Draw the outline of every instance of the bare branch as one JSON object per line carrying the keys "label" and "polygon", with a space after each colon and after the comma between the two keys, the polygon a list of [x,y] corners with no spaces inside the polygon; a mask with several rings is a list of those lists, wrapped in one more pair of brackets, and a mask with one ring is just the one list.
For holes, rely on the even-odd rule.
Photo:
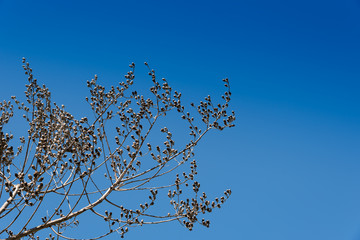
{"label": "bare branch", "polygon": [[[235,114],[227,112],[231,94],[228,80],[224,79],[227,90],[222,97],[223,104],[215,104],[209,95],[197,106],[190,104],[196,115],[186,111],[181,99],[182,94],[172,89],[166,79],[157,80],[154,70],[146,63],[152,83],[148,96],[139,94],[133,89],[135,64],[130,64],[130,70],[125,76],[125,80],[117,86],[111,86],[108,90],[97,83],[97,76],[87,83],[91,95],[86,100],[93,112],[94,117],[84,117],[78,120],[61,106],[51,101],[51,93],[45,85],[40,86],[34,77],[29,64],[23,59],[23,67],[28,79],[25,94],[25,104],[13,96],[11,101],[0,101],[0,225],[5,227],[0,232],[0,237],[8,239],[40,239],[36,234],[49,234],[49,239],[76,239],[69,236],[69,227],[76,228],[82,219],[83,213],[88,212],[95,218],[104,220],[107,226],[104,234],[90,238],[98,239],[116,232],[122,237],[132,227],[177,221],[191,231],[196,223],[209,227],[209,220],[199,220],[199,216],[220,207],[230,196],[232,190],[226,190],[223,196],[210,202],[205,193],[199,194],[200,183],[195,180],[198,165],[194,157],[194,152],[198,144],[208,132],[215,129],[220,130],[234,126]],[[8,128],[17,130],[9,123],[15,112],[14,105],[28,126],[27,133],[15,140]],[[119,200],[118,196],[132,192],[146,193],[138,203]],[[169,198],[169,206],[161,212],[152,208],[157,202],[158,194]],[[165,120],[171,125],[175,120],[174,114],[179,114],[179,123],[176,123],[176,134],[171,132],[168,127],[158,126]],[[185,165],[190,166],[189,170],[183,172]],[[183,143],[176,146],[178,140]],[[192,192],[192,197],[185,197]],[[134,203],[138,208],[133,210]],[[12,147],[18,143],[18,148]]]}

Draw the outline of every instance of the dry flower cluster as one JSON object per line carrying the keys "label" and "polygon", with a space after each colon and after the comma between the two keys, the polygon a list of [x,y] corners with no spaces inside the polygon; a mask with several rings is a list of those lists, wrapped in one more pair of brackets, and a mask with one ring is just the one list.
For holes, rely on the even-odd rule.
{"label": "dry flower cluster", "polygon": [[[25,104],[13,96],[11,101],[0,101],[0,237],[8,239],[40,239],[39,234],[47,234],[47,239],[75,239],[67,235],[67,228],[77,227],[83,213],[89,212],[106,223],[105,232],[90,239],[97,239],[116,232],[122,237],[131,227],[176,221],[192,231],[195,223],[209,227],[210,222],[199,216],[220,207],[231,194],[231,190],[226,190],[223,197],[208,200],[206,193],[200,193],[200,184],[194,179],[197,172],[197,163],[194,158],[194,149],[203,136],[213,129],[221,130],[234,126],[235,114],[226,112],[231,96],[228,79],[223,80],[227,89],[224,95],[222,104],[215,104],[209,96],[197,106],[191,104],[198,117],[186,112],[181,100],[181,93],[173,90],[165,79],[158,81],[153,71],[146,62],[152,82],[149,99],[130,89],[134,82],[135,63],[131,64],[124,82],[107,90],[97,83],[97,76],[86,83],[92,96],[86,99],[95,115],[90,119],[85,117],[78,120],[63,107],[52,102],[49,89],[38,84],[28,63],[23,59],[23,67],[28,78]],[[172,111],[176,111],[188,127],[190,138],[188,142],[179,148],[175,146],[174,136],[167,127],[159,127],[159,119],[165,118]],[[16,140],[10,130],[6,134],[6,126],[14,115],[15,110],[21,113],[28,126],[27,134]],[[148,192],[148,202],[144,199],[133,209],[124,205],[132,205],[118,195],[129,191]],[[162,192],[168,196],[172,213],[154,213],[153,208]],[[150,135],[160,130],[166,141],[157,145]],[[183,187],[188,187],[193,190],[192,198],[182,199]],[[170,180],[162,177],[173,173],[174,182],[163,184],[159,179]],[[180,173],[180,166],[190,164],[189,172]]]}

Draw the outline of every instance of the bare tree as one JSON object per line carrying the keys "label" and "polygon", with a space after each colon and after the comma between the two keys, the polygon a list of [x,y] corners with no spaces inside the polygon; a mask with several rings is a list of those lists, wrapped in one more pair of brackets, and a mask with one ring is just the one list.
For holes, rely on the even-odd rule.
{"label": "bare tree", "polygon": [[[86,99],[94,113],[92,117],[85,117],[78,120],[63,107],[51,102],[50,90],[44,85],[40,86],[35,78],[29,65],[23,57],[23,67],[28,78],[25,103],[20,101],[14,96],[10,101],[0,102],[0,185],[0,237],[8,239],[40,239],[39,234],[48,235],[48,239],[75,239],[68,236],[68,228],[77,227],[84,213],[89,213],[106,223],[103,233],[90,239],[99,239],[117,231],[122,238],[130,227],[177,221],[191,231],[196,222],[209,228],[210,221],[198,217],[221,206],[232,193],[227,189],[222,197],[209,201],[206,194],[199,192],[200,185],[194,178],[197,173],[197,164],[194,158],[194,150],[199,141],[212,129],[222,130],[234,126],[235,115],[226,113],[231,94],[228,79],[224,79],[226,91],[222,98],[223,104],[215,104],[209,95],[197,106],[190,104],[197,117],[186,111],[181,101],[181,93],[173,90],[165,79],[158,81],[153,71],[146,62],[152,82],[148,98],[131,90],[134,80],[135,63],[132,63],[124,81],[106,91],[104,87],[97,83],[97,76],[86,84],[92,97]],[[159,121],[165,122],[170,113],[178,115],[190,133],[180,137],[181,142],[188,137],[185,144],[175,145],[175,138],[168,127],[161,127]],[[28,125],[27,135],[15,139],[8,124],[16,112],[20,112]],[[137,203],[129,202],[118,196],[130,192],[146,192],[146,198]],[[156,208],[158,192],[169,198],[171,213],[160,213],[166,207]],[[191,168],[185,173],[180,169],[189,164]],[[184,196],[192,192],[192,198],[182,198],[184,188]],[[186,187],[191,188],[185,194]]]}

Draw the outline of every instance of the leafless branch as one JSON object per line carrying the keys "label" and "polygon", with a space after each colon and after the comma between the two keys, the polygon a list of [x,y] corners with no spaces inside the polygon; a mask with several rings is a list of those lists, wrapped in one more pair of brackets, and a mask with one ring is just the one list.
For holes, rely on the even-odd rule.
{"label": "leafless branch", "polygon": [[[83,213],[87,212],[108,223],[104,234],[88,239],[98,239],[116,232],[122,237],[131,227],[177,221],[191,231],[196,223],[209,227],[210,222],[205,219],[199,220],[199,216],[220,207],[232,193],[227,189],[222,197],[209,201],[205,193],[199,194],[200,183],[195,180],[197,173],[197,163],[194,157],[195,148],[208,132],[215,129],[220,130],[234,126],[235,114],[226,112],[231,98],[229,80],[223,79],[227,91],[222,97],[222,104],[215,104],[209,95],[197,106],[191,104],[194,113],[187,112],[181,101],[182,94],[172,89],[165,78],[158,82],[154,71],[145,63],[148,68],[152,83],[148,97],[133,91],[135,64],[130,64],[130,70],[125,76],[125,80],[107,90],[97,83],[97,76],[87,83],[90,93],[90,98],[85,98],[93,112],[94,117],[84,117],[78,120],[61,105],[51,102],[51,93],[45,85],[40,86],[35,78],[29,64],[23,58],[23,68],[28,78],[24,102],[19,101],[15,96],[9,101],[0,102],[0,227],[0,237],[8,239],[37,239],[45,234],[49,235],[48,239],[74,239],[69,228],[77,227]],[[187,126],[190,136],[186,143],[179,147],[175,142],[176,136],[184,142],[184,135],[170,132],[169,127],[160,127],[160,122],[168,118],[170,114],[177,114],[184,125],[176,127],[175,132],[183,133]],[[134,211],[130,208],[133,203],[125,202],[116,196],[132,191],[151,193],[147,196],[149,203],[142,199]],[[28,127],[27,135],[16,140],[12,133],[18,131],[8,122],[19,112]],[[169,198],[170,203],[169,208],[172,213],[167,212],[163,213],[151,209],[156,204],[158,195],[163,193]],[[181,199],[190,192],[184,192],[189,187],[194,197]],[[180,172],[185,164],[190,166],[189,172]],[[49,204],[56,207],[48,208]],[[171,115],[171,122],[175,118]]]}

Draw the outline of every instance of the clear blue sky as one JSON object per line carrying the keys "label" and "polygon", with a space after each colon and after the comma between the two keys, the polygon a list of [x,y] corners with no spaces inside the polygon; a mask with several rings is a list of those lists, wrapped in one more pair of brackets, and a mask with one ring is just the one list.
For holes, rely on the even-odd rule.
{"label": "clear blue sky", "polygon": [[145,79],[146,75],[142,64],[145,60],[183,94],[184,98],[199,100],[208,94],[223,94],[221,79],[228,76],[232,85],[233,107],[237,115],[237,127],[223,132],[214,132],[200,145],[197,156],[202,189],[214,197],[228,187],[234,191],[231,199],[220,209],[207,216],[212,221],[210,230],[198,225],[192,233],[177,224],[171,224],[139,228],[129,232],[126,239],[175,239],[308,240],[360,240],[360,5],[360,0],[323,1],[315,0],[291,1],[287,0],[189,1],[34,1],[0,0],[0,100],[22,94],[26,80],[21,68],[21,57],[27,57],[39,81],[46,84],[53,91],[53,100],[66,105],[70,111],[80,113],[85,105],[83,98],[86,94],[86,81],[98,73],[99,80],[106,85],[116,84],[126,72],[129,63],[135,62],[139,70],[137,77]]}

